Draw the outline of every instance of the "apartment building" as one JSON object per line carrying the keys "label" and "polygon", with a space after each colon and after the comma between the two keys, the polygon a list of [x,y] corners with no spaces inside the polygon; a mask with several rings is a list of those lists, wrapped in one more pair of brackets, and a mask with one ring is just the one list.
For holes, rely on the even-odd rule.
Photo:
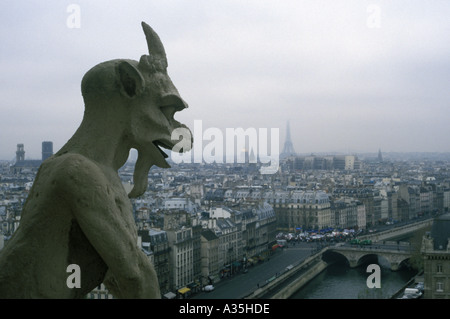
{"label": "apartment building", "polygon": [[222,264],[219,260],[219,254],[220,244],[219,237],[210,229],[206,229],[201,232],[201,284],[203,285],[214,284],[220,280],[219,275],[221,269]]}
{"label": "apartment building", "polygon": [[193,266],[194,262],[193,258],[194,254],[193,247],[194,247],[193,243],[192,228],[182,226],[179,228],[166,229],[169,244],[171,248],[170,251],[169,265],[171,272],[171,282],[170,286],[181,294],[185,294],[188,290],[186,289],[188,285],[194,283],[194,271]]}
{"label": "apartment building", "polygon": [[433,221],[431,232],[424,236],[422,246],[422,254],[424,258],[424,297],[428,299],[450,299],[450,214],[446,214],[440,216]]}
{"label": "apartment building", "polygon": [[[329,195],[322,191],[294,191],[290,193],[286,192],[280,193],[279,192],[275,193],[274,208],[276,212],[276,218],[279,230],[292,231],[298,228],[307,229],[320,229],[334,225],[334,220],[332,220]],[[278,200],[277,193],[281,196],[281,200]]]}

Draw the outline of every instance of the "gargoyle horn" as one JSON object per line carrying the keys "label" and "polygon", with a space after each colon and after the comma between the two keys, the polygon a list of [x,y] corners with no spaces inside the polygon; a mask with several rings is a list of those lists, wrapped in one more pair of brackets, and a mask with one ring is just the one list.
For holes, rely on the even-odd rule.
{"label": "gargoyle horn", "polygon": [[142,22],[142,27],[145,34],[148,48],[149,54],[161,62],[167,67],[167,62],[165,50],[163,45],[159,37],[155,31],[147,24],[144,22]]}

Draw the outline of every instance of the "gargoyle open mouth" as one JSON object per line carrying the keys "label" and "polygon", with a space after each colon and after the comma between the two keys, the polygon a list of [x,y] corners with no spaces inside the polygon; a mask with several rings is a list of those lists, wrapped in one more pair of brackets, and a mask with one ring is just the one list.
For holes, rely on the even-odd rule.
{"label": "gargoyle open mouth", "polygon": [[169,146],[168,146],[162,142],[158,140],[154,141],[153,140],[153,144],[159,151],[164,158],[168,158],[169,157],[161,148],[169,149],[170,151],[171,147]]}

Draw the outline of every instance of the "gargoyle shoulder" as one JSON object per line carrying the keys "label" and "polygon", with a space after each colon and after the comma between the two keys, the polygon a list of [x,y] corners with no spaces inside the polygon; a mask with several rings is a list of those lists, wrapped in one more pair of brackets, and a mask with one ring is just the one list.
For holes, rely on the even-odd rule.
{"label": "gargoyle shoulder", "polygon": [[89,192],[92,188],[103,187],[107,184],[107,182],[103,172],[97,163],[79,154],[68,153],[61,156],[55,160],[52,174],[53,178],[57,185],[58,192],[62,195],[67,195],[72,196],[75,192],[81,194]]}

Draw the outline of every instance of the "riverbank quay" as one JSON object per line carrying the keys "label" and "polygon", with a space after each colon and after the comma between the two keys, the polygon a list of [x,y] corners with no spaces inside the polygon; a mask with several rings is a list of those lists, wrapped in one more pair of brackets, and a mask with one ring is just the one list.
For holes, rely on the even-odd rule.
{"label": "riverbank quay", "polygon": [[293,265],[287,266],[282,273],[267,280],[265,284],[259,287],[243,299],[287,299],[299,289],[324,270],[330,265],[323,261],[322,258],[323,253],[329,249],[329,247],[324,247],[324,248],[304,260],[295,266]]}
{"label": "riverbank quay", "polygon": [[[219,282],[214,284],[215,290],[208,292],[201,291],[189,297],[189,299],[245,299],[261,288],[267,288],[269,283],[283,275],[289,270],[301,264],[306,260],[313,256],[318,256],[324,246],[318,243],[297,243],[285,248],[277,248],[273,255],[261,262],[249,268],[248,271],[238,273],[228,278],[224,278]],[[283,288],[283,285],[278,286]]]}
{"label": "riverbank quay", "polygon": [[397,299],[402,297],[406,288],[414,288],[415,285],[420,282],[424,282],[423,274],[423,270],[420,274],[418,274],[410,279],[407,283],[391,296],[390,299]]}

